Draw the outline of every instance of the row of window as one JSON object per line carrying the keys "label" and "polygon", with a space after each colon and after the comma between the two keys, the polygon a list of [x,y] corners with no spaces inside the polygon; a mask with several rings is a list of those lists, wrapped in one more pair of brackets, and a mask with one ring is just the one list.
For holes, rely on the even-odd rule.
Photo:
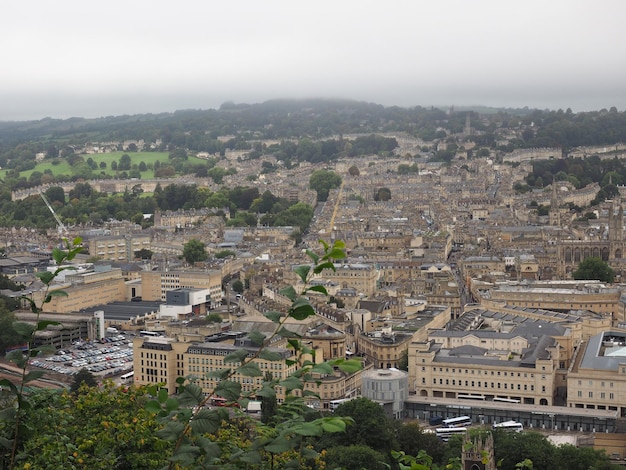
{"label": "row of window", "polygon": [[[606,399],[606,393],[604,392],[600,392],[600,399]],[[583,392],[579,390],[578,392],[577,390],[577,396],[580,398],[582,398],[583,394]],[[615,398],[614,395],[615,394],[611,392],[610,394],[609,392],[609,399],[612,400]],[[594,398],[593,397],[594,392],[590,391],[588,393],[588,397],[590,398]]]}
{"label": "row of window", "polygon": [[157,359],[162,361],[167,359],[166,355],[148,352],[143,352],[142,350],[141,355],[142,358],[151,359]]}
{"label": "row of window", "polygon": [[[484,370],[484,375],[511,377],[522,377],[522,372],[510,372],[505,371],[501,373],[501,371],[490,371]],[[473,375],[481,375],[481,371],[472,369],[471,370],[465,369],[458,369],[458,372]],[[423,365],[421,369],[423,373],[426,371],[426,367]],[[456,373],[457,369],[452,367],[451,373]],[[523,378],[528,378],[528,373],[523,373]],[[445,368],[445,372],[448,373],[450,372],[449,368]],[[443,372],[443,368],[439,366],[439,372]],[[433,372],[437,371],[437,367],[433,367]],[[534,374],[530,373],[530,378],[534,378]],[[546,376],[542,374],[542,379],[546,379]],[[545,366],[542,366],[541,369],[545,371]],[[580,380],[579,383],[580,386]]]}
{"label": "row of window", "polygon": [[[588,383],[589,386],[593,386],[593,380],[589,380]],[[601,387],[605,387],[605,381],[601,381],[600,383]],[[613,382],[609,382],[609,387],[612,388],[613,388],[614,384]],[[581,386],[582,386],[582,380],[578,380],[578,385]]]}
{"label": "row of window", "polygon": [[[502,389],[500,388],[508,389],[508,383],[493,382],[489,383],[485,381],[485,382],[477,381],[477,387],[482,388],[493,388]],[[476,388],[476,381],[469,381],[465,380],[463,385],[463,380],[458,380],[458,385],[456,379],[445,379],[445,385],[450,385],[450,381],[452,386],[459,386],[472,387]],[[531,391],[535,391],[535,386],[531,384],[529,389],[527,384],[523,384],[523,390],[526,391],[530,390]],[[438,385],[444,385],[444,379],[438,379]],[[542,384],[541,389],[542,392],[546,392],[546,386]],[[522,384],[517,384],[517,390],[522,390]],[[426,385],[426,379],[422,376],[422,384]],[[511,384],[510,390],[515,390],[515,384]],[[433,385],[437,385],[437,380],[435,377],[433,380]]]}
{"label": "row of window", "polygon": [[616,406],[610,406],[602,405],[584,404],[578,403],[573,407],[577,408],[581,408],[594,409],[602,410],[617,411],[618,407]]}

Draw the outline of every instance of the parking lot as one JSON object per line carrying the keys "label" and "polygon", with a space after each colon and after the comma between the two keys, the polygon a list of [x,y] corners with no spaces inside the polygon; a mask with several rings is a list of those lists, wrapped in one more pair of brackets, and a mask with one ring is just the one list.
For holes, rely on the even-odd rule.
{"label": "parking lot", "polygon": [[37,358],[30,361],[31,365],[54,372],[70,376],[74,375],[84,368],[100,378],[115,376],[133,370],[133,357],[132,340],[128,340],[125,336],[120,334],[97,341],[77,341],[70,349],[59,350],[56,354],[43,358]]}

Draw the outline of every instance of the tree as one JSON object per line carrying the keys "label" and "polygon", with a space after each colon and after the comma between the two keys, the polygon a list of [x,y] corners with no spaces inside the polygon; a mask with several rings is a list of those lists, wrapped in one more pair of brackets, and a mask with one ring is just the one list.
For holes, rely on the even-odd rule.
{"label": "tree", "polygon": [[418,455],[420,450],[424,450],[435,462],[443,462],[445,453],[445,446],[439,438],[434,433],[427,433],[423,431],[419,424],[415,423],[399,423],[397,431],[397,437],[399,449],[409,455]]}
{"label": "tree", "polygon": [[339,416],[343,416],[350,417],[354,420],[354,424],[347,427],[346,432],[339,435],[332,435],[333,445],[363,445],[388,455],[394,447],[395,441],[390,420],[387,418],[383,409],[380,405],[366,398],[356,398],[339,405],[333,414]]}
{"label": "tree", "polygon": [[63,188],[58,186],[54,186],[49,188],[44,192],[49,202],[54,206],[54,202],[58,202],[62,205],[66,204],[65,203],[65,194]]}
{"label": "tree", "polygon": [[[295,226],[299,228],[300,232],[304,232],[309,226],[314,214],[313,208],[305,203],[299,202],[294,204],[277,214],[271,225],[278,226]],[[273,208],[272,212],[274,212]]]}
{"label": "tree", "polygon": [[401,370],[408,371],[408,349],[404,349],[401,353],[398,363],[398,368]]}
{"label": "tree", "polygon": [[144,248],[141,249],[134,252],[134,257],[138,259],[152,259],[153,253],[151,250]]}
{"label": "tree", "polygon": [[[276,414],[278,406],[277,400],[275,395],[271,395],[265,396],[265,395],[261,397],[261,421],[265,424],[269,424],[273,419]],[[263,379],[265,383],[270,383],[274,380],[271,371],[266,371]]]}
{"label": "tree", "polygon": [[316,170],[311,175],[309,179],[309,184],[310,188],[316,191],[318,201],[326,201],[330,190],[340,186],[342,181],[341,177],[333,171],[327,170]]}
{"label": "tree", "polygon": [[188,158],[187,152],[182,148],[177,148],[172,150],[169,154],[169,159],[176,159],[187,160]]}
{"label": "tree", "polygon": [[242,281],[238,279],[236,279],[232,284],[232,289],[239,294],[242,294],[244,289],[244,287]]}
{"label": "tree", "polygon": [[236,254],[237,253],[232,250],[222,250],[220,251],[215,253],[214,257],[217,259],[222,259],[227,258],[231,256],[234,257]]}
{"label": "tree", "polygon": [[0,350],[5,351],[14,346],[20,345],[23,341],[23,340],[13,327],[13,323],[15,322],[15,315],[7,309],[3,300],[0,303]]}
{"label": "tree", "polygon": [[540,216],[547,216],[549,213],[550,208],[547,206],[542,205],[538,205],[537,208],[537,215]]}
{"label": "tree", "polygon": [[54,145],[50,145],[47,150],[45,158],[50,159],[57,158],[59,155],[59,149]]}
{"label": "tree", "polygon": [[577,270],[572,273],[573,278],[577,280],[597,280],[604,282],[612,283],[615,277],[615,272],[609,265],[600,258],[596,257],[589,257],[582,261],[579,265]]}
{"label": "tree", "polygon": [[122,171],[127,171],[131,169],[131,159],[129,155],[127,154],[123,154],[120,159],[119,163],[117,166],[117,170]]}
{"label": "tree", "polygon": [[70,389],[71,393],[78,393],[80,389],[83,384],[88,387],[93,387],[97,386],[97,382],[94,376],[91,372],[84,368],[81,368],[75,376]]}
{"label": "tree", "polygon": [[207,259],[207,254],[205,250],[205,244],[197,239],[193,239],[184,244],[183,249],[183,258],[190,264],[203,261]]}
{"label": "tree", "polygon": [[384,455],[381,453],[367,446],[361,444],[359,445],[337,446],[330,447],[327,451],[325,460],[328,468],[340,468],[346,470],[361,470],[365,469],[372,470],[382,470],[390,468]]}
{"label": "tree", "polygon": [[356,165],[352,165],[348,170],[349,175],[354,177],[359,176],[360,176],[360,172],[357,166]]}
{"label": "tree", "polygon": [[32,411],[26,415],[25,425],[30,431],[23,448],[18,455],[19,468],[55,469],[66,468],[112,469],[116,468],[159,469],[167,464],[167,457],[171,452],[171,443],[159,437],[155,431],[159,428],[155,415],[145,409],[146,389],[137,387],[119,388],[111,381],[106,381],[103,388],[92,387],[80,394],[62,393],[41,390],[34,394]]}
{"label": "tree", "polygon": [[220,323],[222,322],[222,318],[219,314],[215,313],[212,313],[206,316],[206,321],[209,323]]}
{"label": "tree", "polygon": [[387,201],[391,199],[391,191],[389,188],[383,187],[385,188],[380,188],[375,192],[374,196],[374,200],[377,201]]}
{"label": "tree", "polygon": [[514,433],[498,430],[493,433],[494,438],[495,458],[497,462],[502,461],[501,468],[505,469],[514,469],[518,463],[523,462],[532,457],[531,464],[535,470],[550,470],[556,468],[563,468],[555,465],[555,448],[543,435],[535,432]]}

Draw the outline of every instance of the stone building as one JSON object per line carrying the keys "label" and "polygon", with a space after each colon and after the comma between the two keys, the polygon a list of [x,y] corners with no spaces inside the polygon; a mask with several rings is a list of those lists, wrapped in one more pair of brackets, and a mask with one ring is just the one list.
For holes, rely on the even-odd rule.
{"label": "stone building", "polygon": [[196,270],[169,270],[147,271],[141,272],[142,292],[143,300],[152,301],[166,301],[166,292],[176,289],[185,288],[208,289],[214,306],[220,305],[222,298],[222,280],[221,271],[211,270]]}
{"label": "stone building", "polygon": [[597,281],[533,281],[497,283],[478,283],[472,280],[471,287],[472,293],[481,303],[488,302],[499,303],[503,305],[530,308],[541,308],[546,310],[563,311],[586,310],[606,316],[614,320],[622,320],[624,308],[620,302],[620,289],[613,287],[609,287]]}
{"label": "stone building", "polygon": [[608,330],[590,338],[582,344],[567,377],[567,386],[568,392],[567,407],[596,410],[609,410],[618,411],[620,417],[626,417],[626,331]]}
{"label": "stone building", "polygon": [[[552,405],[556,391],[557,373],[560,363],[560,349],[556,340],[550,336],[549,324],[536,323],[533,335],[527,329],[524,334],[512,332],[504,333],[489,331],[436,331],[429,333],[427,342],[413,342],[409,348],[409,376],[413,382],[409,384],[410,389],[421,396],[491,400],[495,398],[515,400],[520,403],[542,405]],[[557,335],[563,334],[563,327],[551,326]]]}
{"label": "stone building", "polygon": [[324,269],[316,278],[324,279],[337,284],[342,288],[346,288],[351,287],[355,289],[364,296],[373,296],[376,291],[379,272],[377,268],[372,264],[356,263],[351,264],[335,264],[335,271],[328,269]]}
{"label": "stone building", "polygon": [[403,418],[404,403],[408,396],[408,374],[404,371],[393,368],[385,369],[371,369],[362,373],[362,386],[361,388],[362,396],[381,404],[387,415],[391,418],[399,419]]}
{"label": "stone building", "polygon": [[[248,350],[251,356],[259,349],[248,344],[242,336],[232,333],[215,339],[215,341],[189,343],[166,337],[134,338],[133,347],[134,384],[139,385],[164,384],[170,394],[176,393],[178,385],[176,381],[177,377],[192,377],[205,394],[213,392],[219,381],[216,377],[207,377],[207,373],[224,369],[238,367],[240,363],[224,362],[225,357],[238,350]],[[296,370],[295,364],[289,365],[284,360],[293,358],[293,350],[282,348],[268,348],[268,350],[281,356],[281,360],[273,361],[257,358],[252,359],[263,373],[270,372],[276,379],[284,379]],[[243,394],[261,387],[263,376],[251,377],[237,373],[230,379],[241,384]],[[278,403],[285,399],[285,388],[277,385],[276,390]]]}
{"label": "stone building", "polygon": [[[112,302],[128,300],[126,296],[125,282],[120,269],[114,269],[106,265],[97,265],[95,271],[69,274],[65,275],[65,283],[53,286],[52,290],[63,289],[67,295],[62,296],[54,295],[49,303],[42,304],[44,312],[68,313],[77,312],[94,306]],[[44,291],[33,292],[33,299],[39,306],[45,292]]]}
{"label": "stone building", "polygon": [[135,257],[135,252],[142,249],[151,250],[151,235],[132,233],[134,234],[99,236],[84,236],[83,243],[87,246],[90,256],[104,260],[119,261],[132,261]]}

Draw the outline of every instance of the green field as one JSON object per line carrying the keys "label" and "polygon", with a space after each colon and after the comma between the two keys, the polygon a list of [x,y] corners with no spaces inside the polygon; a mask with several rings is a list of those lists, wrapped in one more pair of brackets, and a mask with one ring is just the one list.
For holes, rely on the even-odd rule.
{"label": "green field", "polygon": [[[92,169],[95,179],[102,173],[109,176],[114,176],[119,173],[111,169],[111,163],[115,161],[119,164],[119,161],[122,155],[127,154],[131,157],[131,166],[138,165],[143,161],[146,165],[151,166],[157,161],[165,165],[169,163],[169,152],[111,152],[113,153],[86,155],[82,155],[86,162],[90,157],[98,165],[98,169]],[[49,169],[55,177],[63,175],[73,176],[72,168],[68,162],[61,158],[56,165],[49,161],[40,162],[33,170],[23,171],[19,175],[28,179],[33,172],[37,171],[43,173]],[[149,169],[141,173],[141,178],[145,179],[154,178],[154,173],[153,169]],[[207,161],[196,157],[188,156],[188,162],[192,163],[202,163]],[[6,169],[0,172],[0,178],[6,177]],[[101,170],[100,166],[101,161],[106,163],[106,168]]]}

